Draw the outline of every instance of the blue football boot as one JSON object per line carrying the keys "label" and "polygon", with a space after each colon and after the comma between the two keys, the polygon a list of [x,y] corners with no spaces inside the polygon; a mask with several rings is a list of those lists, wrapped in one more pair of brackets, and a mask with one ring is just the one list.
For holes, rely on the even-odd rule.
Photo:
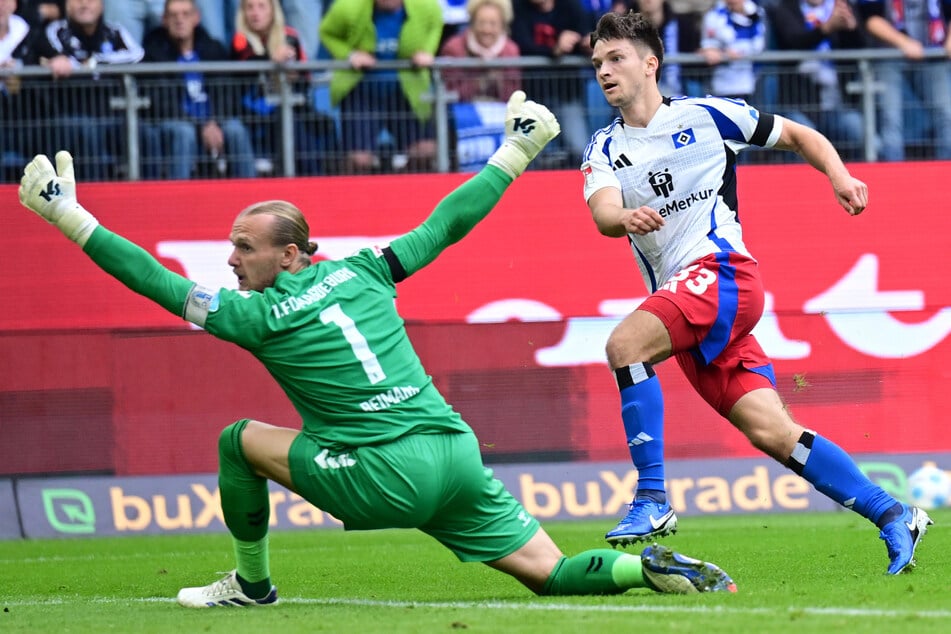
{"label": "blue football boot", "polygon": [[910,571],[915,565],[914,553],[919,543],[933,522],[925,511],[919,508],[903,505],[904,511],[899,518],[891,522],[881,529],[880,538],[885,541],[890,561],[887,574],[896,575],[904,571]]}
{"label": "blue football boot", "polygon": [[613,546],[624,546],[635,542],[648,540],[676,532],[677,524],[676,514],[668,503],[662,504],[646,499],[639,500],[635,499],[630,505],[628,513],[621,520],[616,527],[605,535],[605,539]]}

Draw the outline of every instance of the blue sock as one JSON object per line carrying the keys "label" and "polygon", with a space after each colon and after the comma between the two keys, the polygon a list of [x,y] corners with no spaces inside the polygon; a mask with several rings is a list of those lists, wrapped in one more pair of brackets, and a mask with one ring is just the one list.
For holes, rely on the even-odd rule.
{"label": "blue sock", "polygon": [[820,492],[842,505],[856,512],[881,527],[900,513],[902,508],[898,501],[869,479],[858,467],[852,458],[836,444],[809,430],[803,432],[792,454],[785,465],[811,483]]}
{"label": "blue sock", "polygon": [[637,363],[614,370],[621,398],[622,418],[632,461],[638,472],[637,498],[648,498],[661,504],[666,503],[664,460],[664,441],[663,436],[664,408],[663,397],[659,381],[649,363]]}

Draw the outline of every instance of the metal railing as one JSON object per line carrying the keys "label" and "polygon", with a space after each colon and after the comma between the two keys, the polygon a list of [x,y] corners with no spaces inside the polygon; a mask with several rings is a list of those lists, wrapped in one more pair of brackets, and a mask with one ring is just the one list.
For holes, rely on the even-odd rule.
{"label": "metal railing", "polygon": [[[44,66],[0,70],[0,131],[0,179],[12,180],[24,158],[38,152],[51,153],[78,143],[97,180],[131,180],[166,177],[177,155],[156,158],[143,151],[144,134],[161,120],[156,101],[179,98],[181,87],[196,73],[216,83],[219,114],[253,130],[254,174],[259,176],[345,173],[347,127],[358,122],[341,118],[339,110],[329,103],[331,74],[351,68],[345,62],[313,61],[280,65],[264,62],[220,62],[118,65],[76,70],[69,79],[53,80]],[[848,51],[772,51],[755,56],[759,87],[749,102],[762,110],[783,114],[814,109],[797,66],[808,59],[833,63],[843,84],[844,105],[861,114],[862,130],[858,147],[842,147],[854,160],[877,161],[878,116],[876,98],[880,91],[903,89],[878,83],[875,64],[887,60],[903,60],[895,49],[863,49]],[[431,124],[436,150],[432,162],[421,169],[445,172],[459,169],[455,107],[459,95],[447,89],[443,76],[448,69],[479,69],[483,71],[514,67],[534,77],[535,85],[572,86],[570,94],[553,94],[544,98],[576,103],[575,119],[561,121],[577,139],[585,137],[614,117],[597,88],[590,62],[583,57],[568,57],[554,61],[539,56],[490,61],[439,57],[432,70],[432,88],[422,99],[432,106]],[[668,55],[664,66],[679,66],[682,79],[698,94],[705,94],[710,69],[699,55]],[[561,149],[552,151],[553,160],[539,162],[540,167],[577,167],[579,152],[570,137]],[[200,156],[189,177],[228,177],[232,173],[206,165],[212,157]],[[922,138],[909,138],[909,158],[930,158],[934,154],[927,134]],[[402,148],[392,144],[379,170],[401,169]],[[906,116],[913,120],[946,104],[908,103]],[[393,119],[377,123],[386,130],[378,140],[384,147],[404,121]],[[407,62],[381,62],[377,68],[382,71],[410,69]],[[905,62],[909,66],[946,59],[941,51],[928,51],[925,61]],[[248,109],[248,95],[254,91],[263,110]],[[398,104],[387,104],[374,116],[382,116]],[[781,83],[788,89],[781,97],[775,86]],[[375,74],[367,73],[362,81],[375,82]],[[754,152],[750,162],[767,161]],[[795,95],[797,84],[803,86],[802,95]]]}

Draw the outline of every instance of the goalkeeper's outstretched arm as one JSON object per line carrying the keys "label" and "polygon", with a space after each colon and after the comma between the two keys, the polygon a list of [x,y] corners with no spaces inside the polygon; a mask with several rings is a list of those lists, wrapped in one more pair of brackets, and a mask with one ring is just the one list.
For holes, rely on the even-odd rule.
{"label": "goalkeeper's outstretched arm", "polygon": [[502,144],[490,158],[486,167],[443,199],[428,218],[419,227],[395,240],[391,246],[407,276],[430,263],[447,247],[462,239],[494,208],[510,183],[521,174],[544,147],[560,133],[559,122],[546,107],[533,101],[526,101],[526,94],[520,90],[513,93],[507,104],[505,127],[506,136]]}
{"label": "goalkeeper's outstretched arm", "polygon": [[174,314],[184,318],[184,306],[195,283],[167,269],[144,249],[101,226],[96,218],[79,204],[76,198],[76,187],[72,157],[67,151],[61,151],[56,154],[56,170],[46,156],[38,155],[26,166],[19,190],[21,203],[61,230],[65,236],[77,243],[100,267],[132,290],[154,301]]}
{"label": "goalkeeper's outstretched arm", "polygon": [[[443,199],[427,220],[414,230],[394,241],[391,246],[406,275],[412,274],[435,259],[445,248],[461,239],[493,209],[510,183],[523,172],[534,158],[561,131],[558,121],[546,107],[533,101],[526,101],[525,92],[517,91],[509,98],[506,113],[506,138],[483,170]],[[61,150],[56,156],[56,170],[46,156],[38,155],[26,166],[19,191],[21,203],[61,230],[66,236],[81,246],[99,266],[134,291],[151,299],[173,313],[182,317],[194,283],[168,270],[143,249],[100,226],[98,220],[77,202],[72,156]]]}

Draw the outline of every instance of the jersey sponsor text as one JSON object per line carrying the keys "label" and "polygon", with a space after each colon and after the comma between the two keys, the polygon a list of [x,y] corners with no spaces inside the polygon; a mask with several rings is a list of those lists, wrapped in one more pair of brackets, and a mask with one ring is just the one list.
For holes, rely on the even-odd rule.
{"label": "jersey sponsor text", "polygon": [[661,217],[666,218],[674,213],[688,209],[695,204],[709,199],[715,191],[711,188],[701,192],[695,192],[681,199],[677,199],[669,202],[665,205],[657,210]]}
{"label": "jersey sponsor text", "polygon": [[357,277],[356,273],[348,268],[344,267],[327,275],[318,283],[312,286],[304,293],[297,297],[290,297],[270,307],[273,315],[276,319],[281,319],[289,314],[307,307],[327,296],[335,287],[342,283]]}

